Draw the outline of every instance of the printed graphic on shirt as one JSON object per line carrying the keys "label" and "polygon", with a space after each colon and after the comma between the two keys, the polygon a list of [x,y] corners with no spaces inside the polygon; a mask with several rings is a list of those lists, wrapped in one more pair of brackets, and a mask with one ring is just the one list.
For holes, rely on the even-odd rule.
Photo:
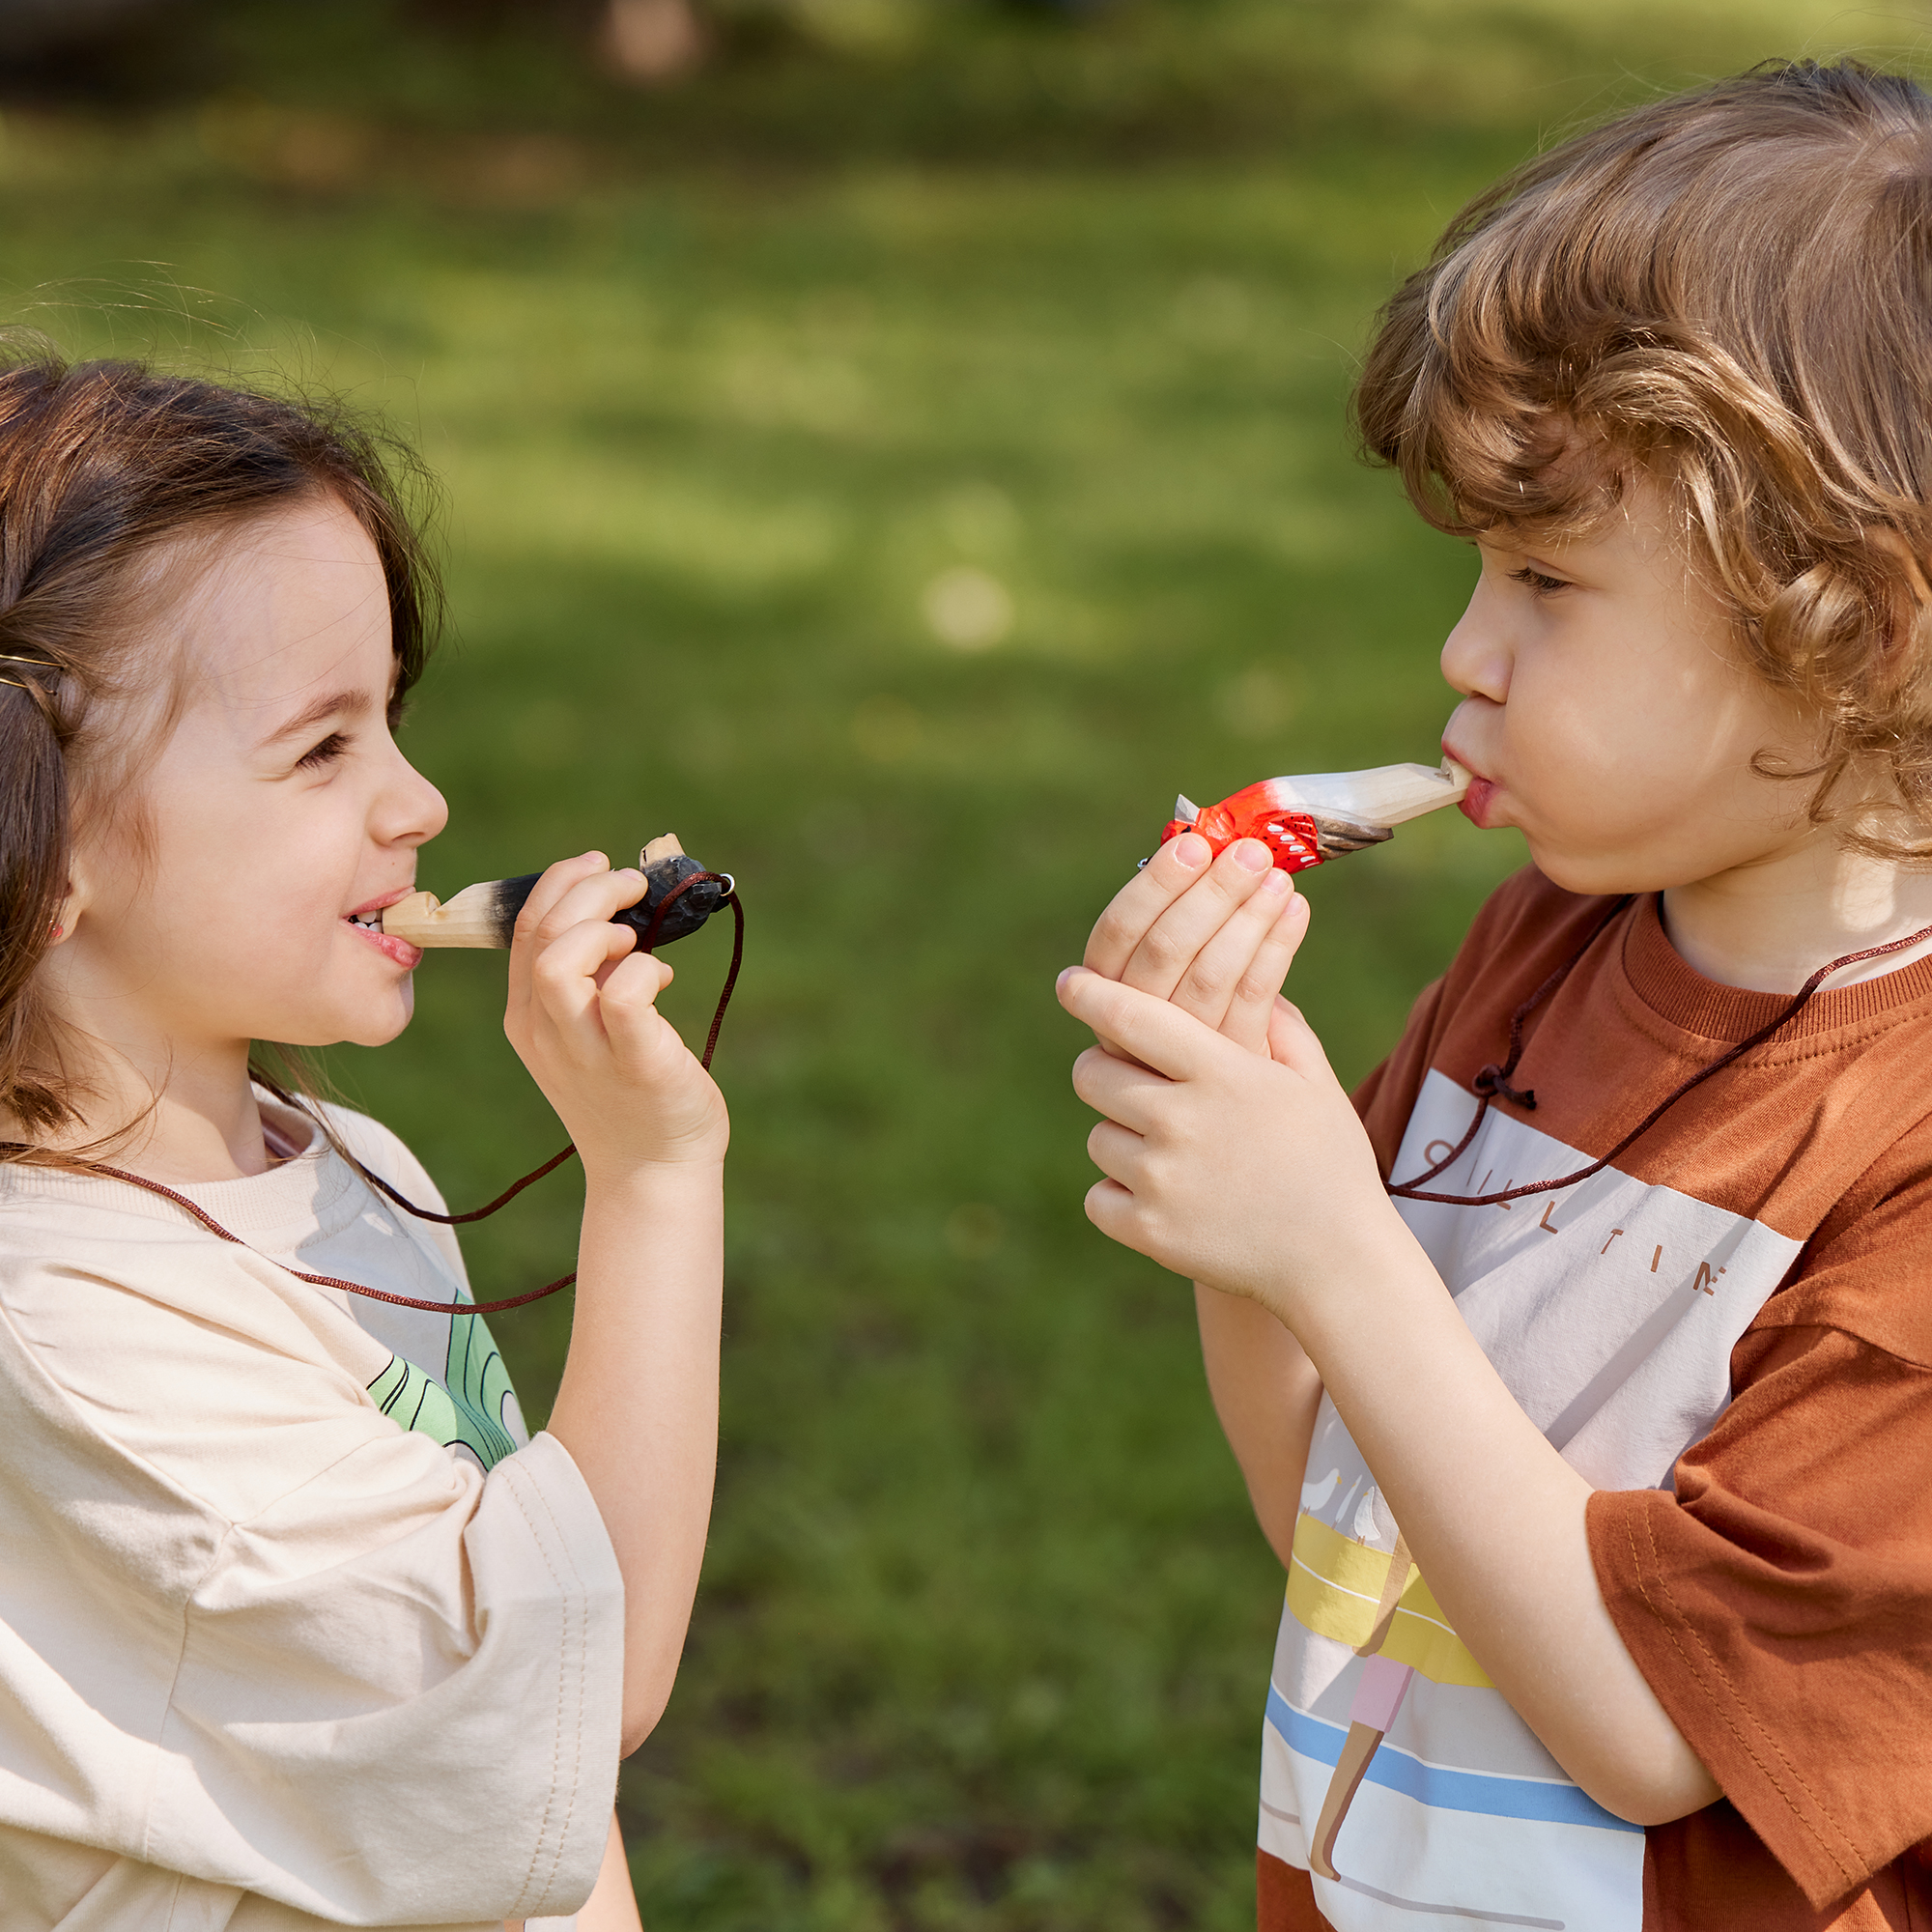
{"label": "printed graphic on shirt", "polygon": [[522,1425],[511,1381],[482,1315],[447,1317],[449,1343],[443,1379],[434,1378],[401,1355],[393,1355],[384,1370],[367,1386],[380,1408],[403,1427],[426,1435],[454,1451],[468,1451],[485,1471],[517,1449]]}
{"label": "printed graphic on shirt", "polygon": [[[1276,1858],[1312,1871],[1319,1908],[1339,1932],[1382,1932],[1443,1920],[1568,1932],[1639,1932],[1644,1832],[1602,1809],[1566,1776],[1463,1646],[1399,1542],[1398,1529],[1347,1429],[1324,1397],[1312,1441],[1264,1723],[1260,1844]],[[1546,1437],[1597,1488],[1664,1486],[1678,1455],[1706,1433],[1728,1402],[1730,1350],[1791,1267],[1802,1244],[1745,1217],[1610,1169],[1576,1187],[1479,1209],[1404,1201],[1397,1206],[1442,1275],[1471,1331]],[[1483,1194],[1577,1171],[1591,1158],[1494,1108],[1469,1151],[1429,1185],[1444,1193]],[[1424,1172],[1463,1136],[1475,1100],[1435,1070],[1420,1093],[1393,1171],[1399,1179]],[[1524,1548],[1520,1559],[1533,1575],[1540,1552]]]}

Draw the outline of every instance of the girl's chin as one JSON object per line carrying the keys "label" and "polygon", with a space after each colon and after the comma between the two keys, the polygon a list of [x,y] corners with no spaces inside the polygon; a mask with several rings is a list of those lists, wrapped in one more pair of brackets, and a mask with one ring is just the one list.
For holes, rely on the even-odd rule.
{"label": "girl's chin", "polygon": [[402,1035],[413,1015],[413,984],[412,977],[405,977],[386,1005],[379,1008],[375,1002],[331,1042],[378,1048]]}

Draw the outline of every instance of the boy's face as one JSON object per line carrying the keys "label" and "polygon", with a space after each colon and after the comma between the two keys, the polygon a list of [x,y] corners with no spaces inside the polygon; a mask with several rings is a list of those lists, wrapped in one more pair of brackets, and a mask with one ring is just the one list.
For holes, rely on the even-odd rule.
{"label": "boy's face", "polygon": [[1520,828],[1539,867],[1557,885],[1587,895],[1660,890],[1776,862],[1821,836],[1804,815],[1811,781],[1769,781],[1752,771],[1753,755],[1766,752],[1800,772],[1816,760],[1820,727],[1794,702],[1743,668],[1726,608],[1691,569],[1655,484],[1634,476],[1608,525],[1589,541],[1552,541],[1497,531],[1480,541],[1481,574],[1467,609],[1441,652],[1444,676],[1464,697],[1444,732],[1443,748],[1476,776],[1462,809],[1478,825]]}

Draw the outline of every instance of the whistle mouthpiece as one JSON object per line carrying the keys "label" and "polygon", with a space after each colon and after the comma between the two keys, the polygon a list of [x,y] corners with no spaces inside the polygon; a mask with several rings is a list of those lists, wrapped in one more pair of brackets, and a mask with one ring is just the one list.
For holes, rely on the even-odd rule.
{"label": "whistle mouthpiece", "polygon": [[1471,775],[1446,755],[1438,767],[1407,762],[1362,771],[1281,777],[1249,785],[1215,806],[1197,808],[1183,794],[1177,799],[1175,815],[1162,833],[1162,843],[1192,830],[1208,839],[1215,855],[1242,838],[1258,838],[1271,849],[1276,868],[1293,873],[1391,838],[1394,825],[1463,800]]}
{"label": "whistle mouthpiece", "polygon": [[[382,930],[422,948],[506,950],[510,946],[516,920],[541,873],[469,885],[444,903],[426,892],[415,893],[385,909],[381,916]],[[724,901],[730,886],[701,875],[709,869],[684,852],[675,836],[667,834],[651,840],[640,852],[639,863],[648,884],[639,902],[615,914],[611,923],[632,926],[641,946],[664,899],[688,879],[700,879],[680,895],[660,924],[653,944],[658,947],[696,931]]]}

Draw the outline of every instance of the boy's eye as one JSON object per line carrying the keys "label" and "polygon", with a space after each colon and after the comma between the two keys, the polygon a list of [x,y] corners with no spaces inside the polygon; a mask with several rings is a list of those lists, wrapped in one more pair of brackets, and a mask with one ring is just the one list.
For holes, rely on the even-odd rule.
{"label": "boy's eye", "polygon": [[298,761],[298,769],[319,769],[336,760],[347,750],[348,740],[341,732],[331,732],[313,747]]}
{"label": "boy's eye", "polygon": [[1510,573],[1510,581],[1522,584],[1538,596],[1546,596],[1568,586],[1567,582],[1538,570],[1531,566],[1525,565]]}

